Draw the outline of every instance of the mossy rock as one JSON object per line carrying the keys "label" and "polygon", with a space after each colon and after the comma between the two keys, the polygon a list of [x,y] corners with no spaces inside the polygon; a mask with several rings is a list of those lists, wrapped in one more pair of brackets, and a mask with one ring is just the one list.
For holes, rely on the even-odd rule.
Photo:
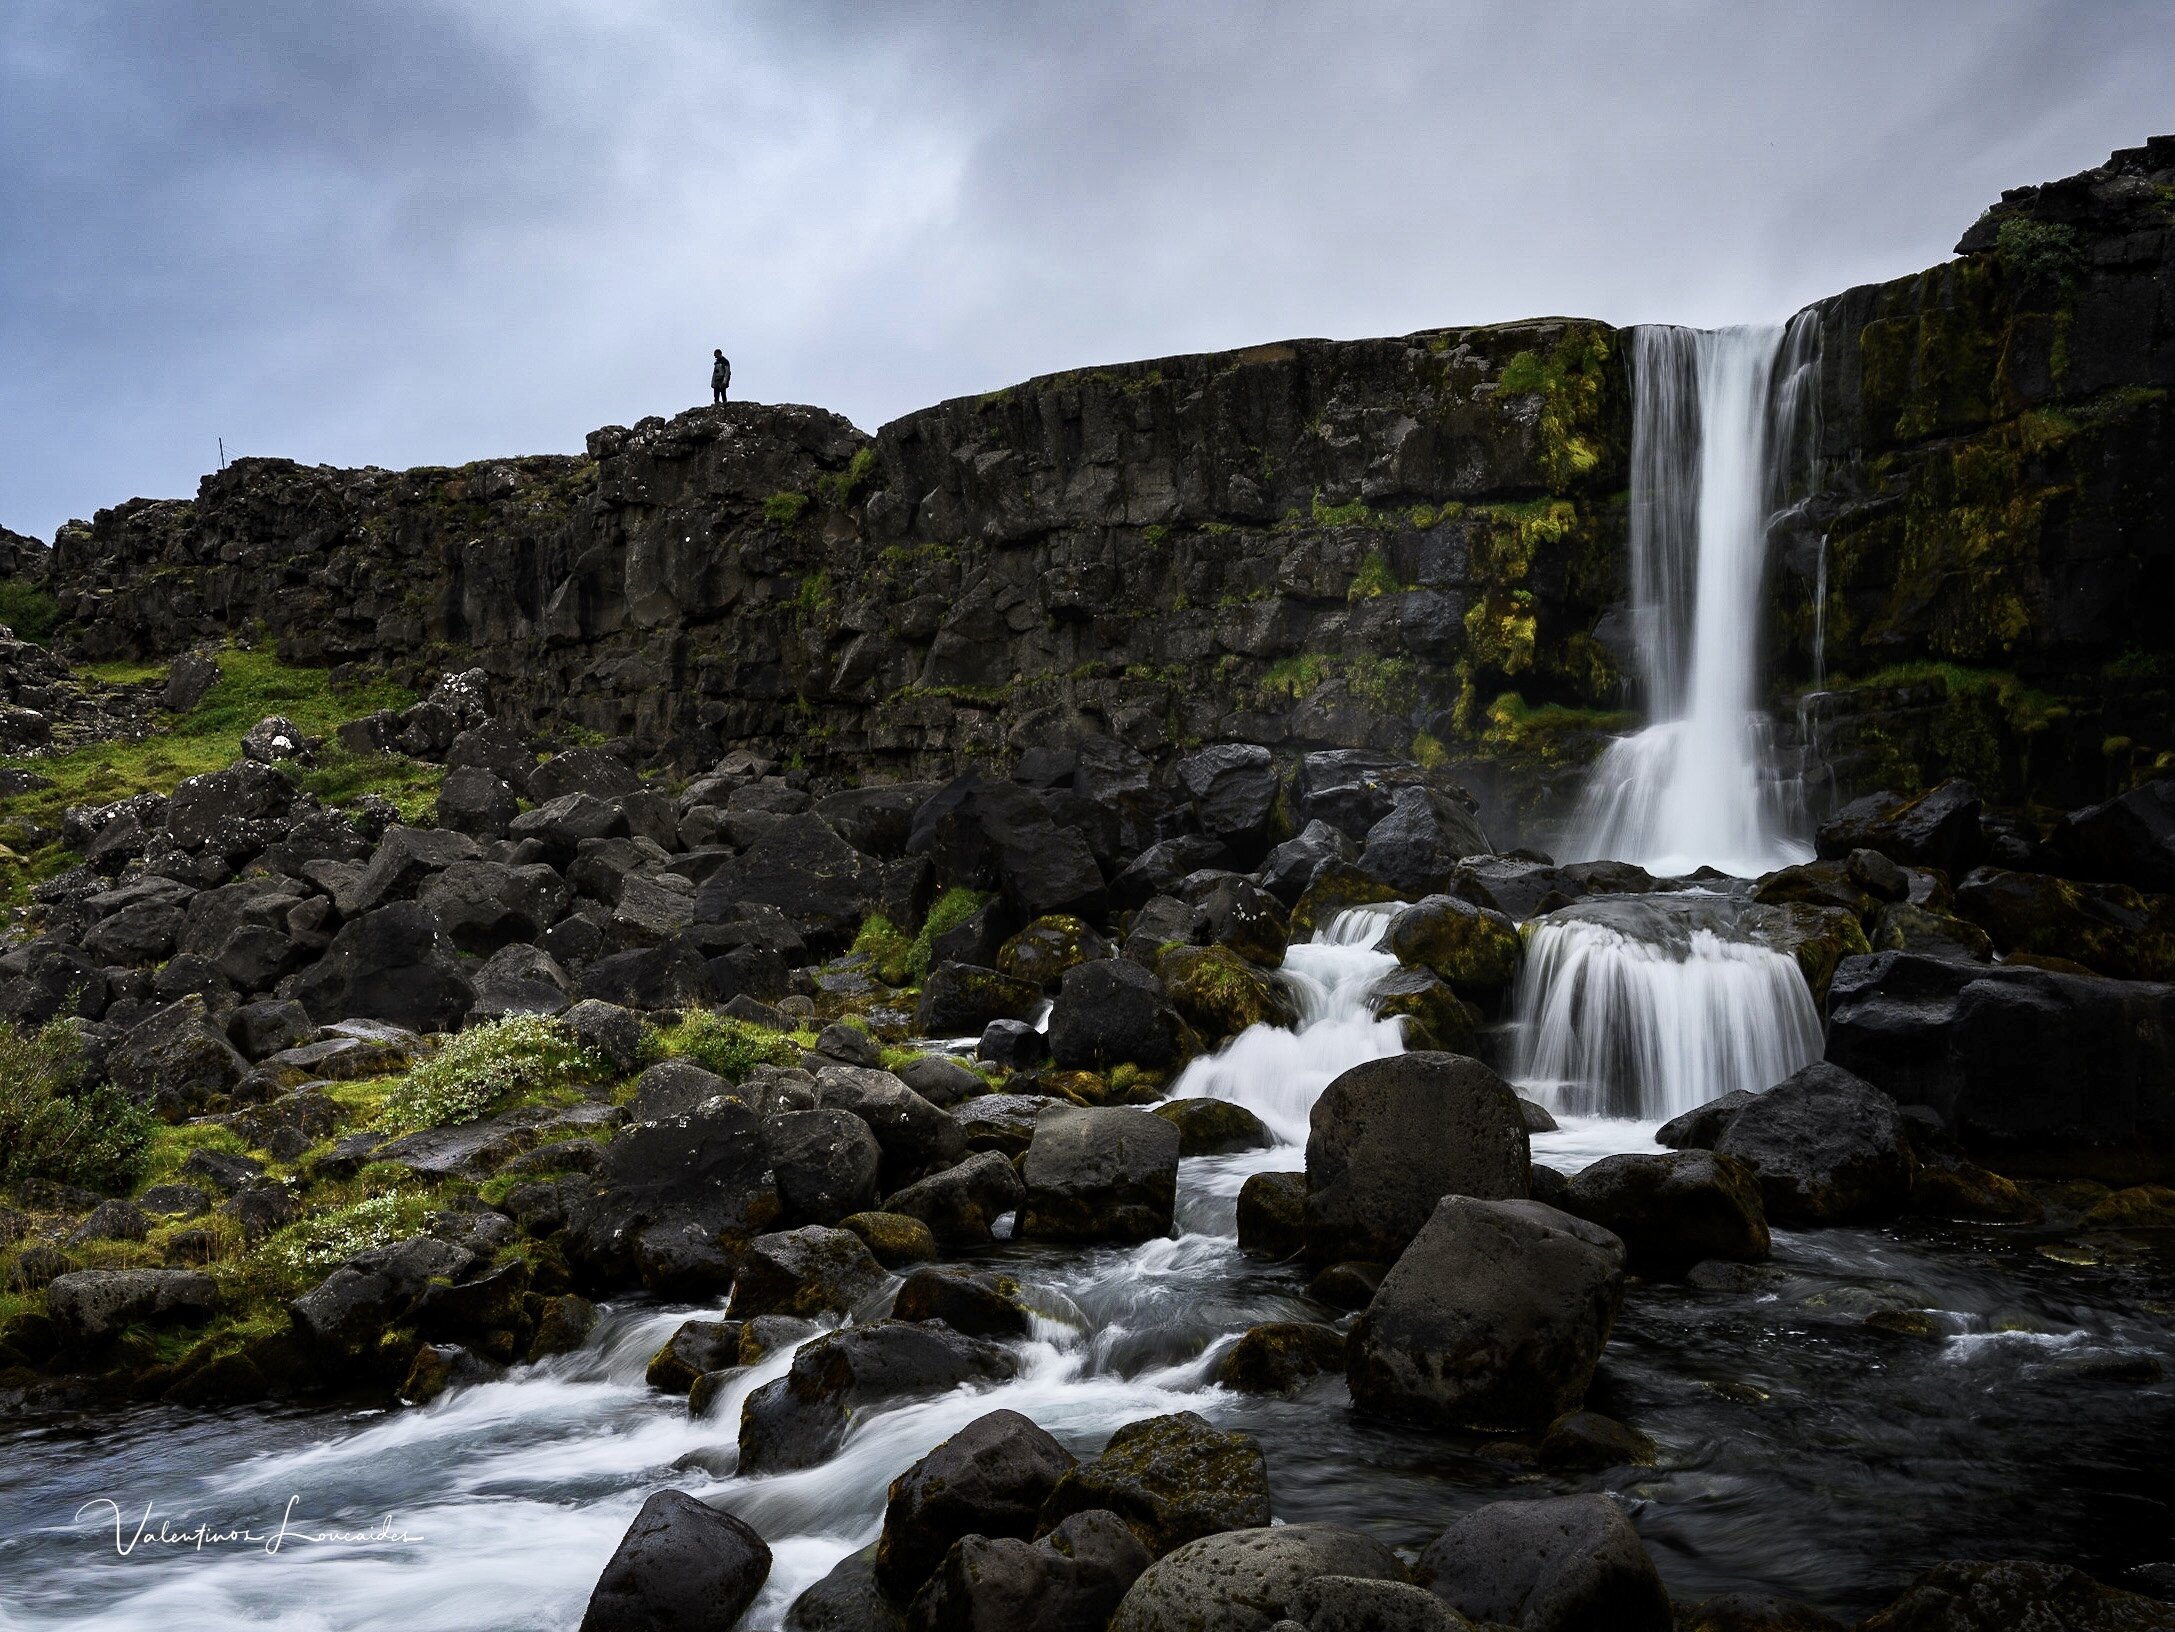
{"label": "mossy rock", "polygon": [[1182,1157],[1223,1154],[1269,1147],[1275,1143],[1274,1137],[1256,1114],[1229,1101],[1211,1098],[1190,1098],[1165,1102],[1155,1107],[1155,1114],[1176,1125],[1181,1135],[1180,1153]]}
{"label": "mossy rock", "polygon": [[1282,1260],[1297,1257],[1305,1248],[1306,1176],[1303,1172],[1256,1173],[1245,1181],[1237,1203],[1237,1235],[1241,1252]]}
{"label": "mossy rock", "polygon": [[1428,1050],[1472,1055],[1478,1038],[1475,1010],[1429,968],[1400,968],[1377,983],[1372,995],[1373,1012],[1378,1019],[1404,1018],[1404,1042],[1408,1051]]}
{"label": "mossy rock", "polygon": [[1047,993],[1055,994],[1066,971],[1082,963],[1110,955],[1110,948],[1106,940],[1084,921],[1071,915],[1050,915],[1036,919],[1003,944],[997,955],[997,966],[1001,973],[1037,986]]}
{"label": "mossy rock", "polygon": [[938,1255],[937,1245],[929,1226],[920,1219],[897,1213],[871,1211],[852,1214],[841,1219],[838,1227],[859,1237],[879,1264],[886,1269],[894,1270],[906,1265],[934,1260]]}
{"label": "mossy rock", "polygon": [[1294,1028],[1299,1020],[1296,1006],[1280,983],[1223,945],[1205,947],[1177,946],[1164,953],[1156,968],[1176,1009],[1211,1047],[1257,1024]]}
{"label": "mossy rock", "polygon": [[1844,958],[1869,954],[1871,949],[1858,915],[1846,907],[1796,902],[1763,913],[1758,923],[1761,942],[1795,959],[1817,1006],[1824,1010],[1828,989],[1837,967]]}
{"label": "mossy rock", "polygon": [[1523,953],[1523,941],[1515,924],[1507,915],[1447,895],[1430,896],[1392,918],[1386,936],[1389,949],[1405,967],[1429,969],[1460,995],[1487,1004],[1500,997],[1515,979]]}
{"label": "mossy rock", "polygon": [[2175,1227],[2175,1189],[2160,1185],[2146,1184],[2115,1191],[2102,1199],[2087,1213],[2084,1222],[2091,1227],[2144,1228]]}
{"label": "mossy rock", "polygon": [[2045,1217],[2042,1205],[2012,1180],[1970,1162],[1958,1159],[1923,1163],[1913,1174],[1910,1202],[1912,1212],[1931,1217],[1977,1219],[2001,1222],[2032,1223]]}
{"label": "mossy rock", "polygon": [[1975,961],[1990,961],[1994,951],[1990,937],[1979,926],[1953,915],[1905,902],[1892,902],[1882,908],[1867,938],[1873,951],[1898,951],[1938,956],[1962,956]]}
{"label": "mossy rock", "polygon": [[1344,1334],[1331,1326],[1310,1322],[1271,1322],[1251,1327],[1222,1358],[1215,1377],[1219,1385],[1242,1392],[1261,1394],[1286,1394],[1295,1392],[1315,1375],[1343,1372],[1346,1344]]}
{"label": "mossy rock", "polygon": [[1099,1073],[1081,1070],[1052,1070],[1040,1074],[1029,1084],[1022,1085],[1022,1089],[1059,1098],[1074,1105],[1090,1107],[1112,1103],[1114,1098],[1110,1080]]}
{"label": "mossy rock", "polygon": [[1351,907],[1386,903],[1401,899],[1396,889],[1347,863],[1334,863],[1322,870],[1302,895],[1290,916],[1291,940],[1304,941]]}
{"label": "mossy rock", "polygon": [[1982,868],[1969,875],[1956,891],[1957,914],[1983,929],[1995,945],[2006,953],[2061,958],[2121,980],[2175,981],[2175,896],[2146,895],[2120,884],[2081,884],[2047,875]]}

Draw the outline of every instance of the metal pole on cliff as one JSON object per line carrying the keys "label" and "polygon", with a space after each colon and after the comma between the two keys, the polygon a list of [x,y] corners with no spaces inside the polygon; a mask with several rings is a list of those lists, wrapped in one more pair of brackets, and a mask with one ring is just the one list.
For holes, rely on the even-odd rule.
{"label": "metal pole on cliff", "polygon": [[219,460],[219,468],[223,471],[226,467],[227,462],[224,450],[223,437],[218,438]]}

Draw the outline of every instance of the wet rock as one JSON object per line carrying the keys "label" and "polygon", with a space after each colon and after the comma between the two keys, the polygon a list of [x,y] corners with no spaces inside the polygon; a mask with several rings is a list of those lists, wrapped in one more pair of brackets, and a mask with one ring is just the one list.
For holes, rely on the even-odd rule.
{"label": "wet rock", "polygon": [[1540,1462],[1546,1468],[1568,1470],[1592,1470],[1631,1465],[1650,1465],[1658,1456],[1654,1441],[1612,1418],[1593,1411],[1583,1410],[1566,1413],[1550,1425],[1540,1447]]}
{"label": "wet rock", "polygon": [[1904,1207],[1910,1192],[1913,1163],[1908,1127],[1894,1100],[1852,1073],[1825,1062],[1816,1062],[1742,1106],[1715,1144],[1716,1153],[1743,1162],[1756,1175],[1768,1218],[1780,1223],[1831,1223],[1888,1217]]}
{"label": "wet rock", "polygon": [[849,1111],[821,1108],[779,1113],[764,1119],[761,1132],[788,1219],[819,1225],[833,1225],[848,1214],[864,1210],[876,1197],[882,1151],[866,1123]]}
{"label": "wet rock", "polygon": [[1260,872],[1264,887],[1287,907],[1294,906],[1319,874],[1328,866],[1355,861],[1359,851],[1353,841],[1324,820],[1311,820],[1298,836],[1272,849]]}
{"label": "wet rock", "polygon": [[650,1359],[644,1375],[648,1385],[668,1394],[684,1396],[702,1374],[735,1366],[744,1321],[695,1319],[684,1322]]}
{"label": "wet rock", "polygon": [[426,1343],[419,1347],[406,1376],[397,1389],[397,1397],[414,1406],[427,1405],[454,1387],[472,1385],[493,1380],[502,1374],[502,1368],[462,1345]]}
{"label": "wet rock", "polygon": [[2174,1619],[2163,1602],[2108,1587],[2070,1566],[2026,1561],[1987,1563],[1943,1562],[1922,1575],[1894,1602],[1862,1624],[1861,1632],[2012,1632],[2016,1629],[2058,1628],[2062,1632],[2160,1632]]}
{"label": "wet rock", "polygon": [[849,1315],[876,1295],[886,1283],[884,1272],[856,1235],[841,1230],[814,1226],[755,1237],[742,1254],[733,1287],[731,1313],[741,1321],[765,1314],[783,1314],[811,1318],[827,1313]]}
{"label": "wet rock", "polygon": [[950,1110],[967,1100],[988,1093],[990,1084],[982,1075],[952,1056],[939,1053],[923,1054],[905,1064],[896,1073],[907,1086],[941,1109]]}
{"label": "wet rock", "polygon": [[536,1319],[534,1332],[526,1356],[531,1363],[554,1355],[574,1352],[583,1346],[601,1317],[596,1306],[577,1294],[565,1293],[546,1297]]}
{"label": "wet rock", "polygon": [[586,1632],[731,1632],[767,1580],[773,1559],[769,1548],[751,1526],[680,1491],[667,1490],[649,1495],[598,1579],[580,1626]]}
{"label": "wet rock", "polygon": [[1317,1301],[1340,1309],[1363,1309],[1371,1302],[1389,1268],[1386,1264],[1365,1260],[1343,1260],[1324,1267],[1308,1282],[1307,1295]]}
{"label": "wet rock", "polygon": [[1291,1597],[1292,1613],[1300,1619],[1278,1623],[1279,1628],[1303,1624],[1306,1632],[1473,1632],[1473,1624],[1430,1593],[1409,1583],[1328,1574],[1304,1582]]}
{"label": "wet rock", "polygon": [[1707,1102],[1664,1123],[1656,1133],[1655,1142],[1669,1149],[1712,1149],[1738,1113],[1758,1096],[1753,1090],[1737,1089]]}
{"label": "wet rock", "polygon": [[842,1559],[826,1576],[804,1591],[786,1611],[782,1632],[907,1632],[904,1612],[876,1582],[874,1575],[874,1547]]}
{"label": "wet rock", "polygon": [[1291,1615],[1306,1584],[1327,1576],[1398,1582],[1408,1581],[1406,1568],[1384,1545],[1358,1533],[1319,1524],[1237,1529],[1201,1537],[1159,1559],[1132,1587],[1109,1622],[1109,1632],[1264,1632]]}
{"label": "wet rock", "polygon": [[901,1600],[909,1600],[936,1569],[954,1543],[967,1536],[1032,1538],[1043,1507],[1061,1477],[1076,1465],[1076,1459],[1035,1423],[1013,1411],[997,1410],[975,1420],[922,1458],[891,1483],[875,1564],[876,1579]]}
{"label": "wet rock", "polygon": [[984,1062],[1014,1070],[1031,1070],[1048,1058],[1047,1038],[1032,1025],[1020,1020],[998,1019],[985,1027],[976,1050],[976,1057]]}
{"label": "wet rock", "polygon": [[914,1019],[917,1032],[935,1038],[978,1036],[992,1023],[1001,1020],[1032,1021],[1041,1011],[1044,1000],[1040,986],[995,971],[959,963],[945,963],[932,970],[924,983]]}
{"label": "wet rock", "polygon": [[1070,1517],[1032,1545],[1015,1537],[964,1536],[954,1544],[913,1603],[910,1622],[919,1632],[998,1632],[1029,1627],[1049,1632],[1102,1632],[1111,1613],[1151,1561],[1144,1547],[1115,1515],[1095,1510]]}
{"label": "wet rock", "polygon": [[993,1238],[993,1227],[1002,1215],[1019,1212],[1026,1200],[1026,1188],[1013,1164],[998,1152],[984,1150],[891,1194],[884,1202],[885,1210],[922,1221],[938,1244],[953,1247],[986,1246]]}
{"label": "wet rock", "polygon": [[2065,871],[2079,878],[2121,883],[2144,892],[2175,893],[2175,778],[2161,777],[2107,801],[2069,813],[2057,826],[2047,843]]}
{"label": "wet rock", "polygon": [[965,1134],[954,1120],[887,1071],[845,1066],[826,1066],[816,1076],[818,1102],[821,1107],[849,1111],[869,1126],[883,1152],[883,1182],[887,1187],[903,1184],[935,1168],[949,1167],[965,1156]]}
{"label": "wet rock", "polygon": [[1026,1337],[1031,1332],[1031,1320],[1021,1301],[1021,1287],[1016,1280],[995,1270],[982,1270],[963,1265],[943,1265],[914,1270],[899,1287],[892,1311],[894,1318],[910,1321],[938,1320],[955,1330],[972,1336],[1010,1339]]}
{"label": "wet rock", "polygon": [[1473,1620],[1544,1632],[1673,1632],[1669,1599],[1638,1535],[1613,1502],[1602,1496],[1581,1495],[1530,1501],[1497,1501],[1464,1516],[1422,1553],[1418,1568],[1431,1575],[1430,1590]]}
{"label": "wet rock", "polygon": [[992,1150],[1010,1156],[1025,1154],[1041,1111],[1053,1101],[1038,1094],[993,1094],[962,1103],[951,1112],[963,1130],[970,1151]]}
{"label": "wet rock", "polygon": [[2068,960],[2097,973],[2130,980],[2165,981],[2175,978],[2175,896],[2145,895],[2120,884],[2078,883],[2045,875],[1982,866],[1963,879],[1955,891],[1955,912],[1982,930],[2004,954],[2029,953]]}
{"label": "wet rock", "polygon": [[1489,1005],[1498,1002],[1516,976],[1524,947],[1515,924],[1505,914],[1485,909],[1449,894],[1431,895],[1393,916],[1385,933],[1386,944],[1402,965],[1430,970],[1462,996]]}
{"label": "wet rock", "polygon": [[1423,968],[1400,968],[1381,978],[1371,991],[1373,1014],[1379,1019],[1401,1018],[1404,1022],[1402,1036],[1408,1051],[1471,1053],[1476,1046],[1478,1031],[1475,1009],[1430,970]]}
{"label": "wet rock", "polygon": [[1664,1155],[1621,1154],[1591,1164],[1569,1180],[1559,1208],[1613,1233],[1624,1243],[1629,1271],[1647,1277],[1677,1277],[1705,1258],[1754,1262],[1766,1259],[1770,1246],[1759,1178],[1751,1167],[1730,1155],[1687,1150]]}
{"label": "wet rock", "polygon": [[130,1324],[192,1321],[215,1313],[220,1301],[216,1282],[201,1273],[175,1269],[69,1270],[49,1278],[44,1287],[48,1313],[63,1343],[75,1348],[93,1348],[114,1339]]}
{"label": "wet rock", "polygon": [[1533,1201],[1485,1201],[1449,1194],[1392,1268],[1350,1336],[1347,1373],[1355,1405],[1371,1413],[1476,1429],[1540,1428],[1580,1404],[1623,1297],[1624,1246],[1605,1230]]}
{"label": "wet rock", "polygon": [[744,1406],[739,1435],[742,1473],[760,1474],[814,1466],[836,1451],[854,1414],[879,1402],[938,1393],[969,1383],[994,1381],[1013,1375],[1019,1362],[998,1344],[962,1336],[941,1325],[886,1321],[827,1334],[800,1346],[786,1375],[753,1392]]}
{"label": "wet rock", "polygon": [[434,1280],[450,1281],[474,1267],[474,1255],[465,1248],[428,1235],[358,1253],[289,1306],[297,1336],[327,1360],[352,1360],[361,1356],[384,1332],[404,1319]]}
{"label": "wet rock", "polygon": [[1366,1062],[1343,1073],[1324,1091],[1311,1111],[1307,1156],[1307,1252],[1317,1263],[1346,1258],[1393,1260],[1423,1226],[1444,1194],[1510,1199],[1528,1194],[1529,1143],[1515,1094],[1490,1068],[1466,1056],[1421,1052]]}
{"label": "wet rock", "polygon": [[995,968],[1008,977],[1034,986],[1047,993],[1056,993],[1065,972],[1081,964],[1112,955],[1108,942],[1082,919],[1060,913],[1037,918],[1004,943],[996,955]]}
{"label": "wet rock", "polygon": [[1398,788],[1390,811],[1367,830],[1357,870],[1391,887],[1403,900],[1418,901],[1448,887],[1462,858],[1491,852],[1493,847],[1469,811],[1424,787]]}
{"label": "wet rock", "polygon": [[1732,1592],[1677,1609],[1677,1632],[1849,1632],[1847,1625],[1801,1603],[1761,1594]]}
{"label": "wet rock", "polygon": [[1529,1134],[1558,1131],[1559,1124],[1548,1109],[1534,1101],[1521,1096],[1518,1101],[1519,1107]]}
{"label": "wet rock", "polygon": [[1191,1411],[1134,1421],[1118,1429],[1099,1456],[1070,1470],[1059,1480],[1043,1510],[1041,1522],[1046,1529],[1066,1517],[1093,1509],[1107,1509],[1123,1519],[1154,1557],[1213,1532],[1266,1524],[1271,1510],[1267,1465],[1257,1442],[1248,1434],[1217,1429]]}
{"label": "wet rock", "polygon": [[1155,968],[1174,1009],[1208,1046],[1213,1047],[1258,1024],[1292,1028],[1298,1024],[1298,1009],[1282,986],[1226,946],[1176,946],[1162,953]]}
{"label": "wet rock", "polygon": [[1993,941],[1980,926],[1948,913],[1930,910],[1905,901],[1884,904],[1867,936],[1869,951],[1902,951],[1958,961],[1987,963],[1993,955]]}
{"label": "wet rock", "polygon": [[1065,974],[1051,1014],[1047,1036],[1053,1060],[1065,1069],[1102,1070],[1127,1062],[1157,1070],[1174,1070],[1199,1049],[1197,1040],[1171,1003],[1159,978],[1131,959],[1106,959],[1077,966]]}
{"label": "wet rock", "polygon": [[1847,805],[1820,825],[1815,842],[1821,857],[1844,858],[1857,849],[1871,849],[1901,863],[1935,867],[1958,879],[1985,857],[1985,842],[1980,825],[1981,803],[1974,789],[1966,782],[1951,779],[1913,800],[1888,792],[1870,794]]}
{"label": "wet rock", "polygon": [[1181,1157],[1221,1154],[1271,1147],[1276,1140],[1259,1118],[1242,1106],[1220,1099],[1201,1098],[1166,1101],[1152,1111],[1179,1129]]}
{"label": "wet rock", "polygon": [[1329,1326],[1305,1322],[1273,1322],[1256,1325],[1245,1332],[1219,1362],[1215,1380],[1223,1387],[1255,1394],[1287,1394],[1295,1391],[1318,1374],[1343,1372],[1346,1343],[1344,1334]]}
{"label": "wet rock", "polygon": [[866,1211],[848,1215],[838,1221],[838,1227],[857,1235],[880,1265],[894,1271],[936,1258],[939,1249],[933,1233],[924,1221],[907,1215],[884,1211]]}
{"label": "wet rock", "polygon": [[1238,1242],[1242,1252],[1282,1260],[1298,1256],[1305,1248],[1306,1175],[1298,1172],[1255,1173],[1243,1183],[1237,1206]]}
{"label": "wet rock", "polygon": [[1021,1233],[1032,1238],[1078,1241],[1140,1241],[1171,1233],[1181,1139],[1177,1127],[1151,1113],[1123,1107],[1093,1108],[1054,1107],[1041,1114],[1021,1171],[1026,1193],[1020,1216]]}

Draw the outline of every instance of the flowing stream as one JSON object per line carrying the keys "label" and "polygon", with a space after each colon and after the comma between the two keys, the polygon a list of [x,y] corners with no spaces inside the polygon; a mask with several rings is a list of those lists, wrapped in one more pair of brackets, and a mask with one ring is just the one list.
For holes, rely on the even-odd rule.
{"label": "flowing stream", "polygon": [[1802,790],[1781,770],[1771,723],[1758,707],[1758,637],[1768,521],[1784,495],[1817,402],[1817,323],[1808,312],[1788,325],[1701,331],[1646,325],[1634,330],[1634,404],[1630,516],[1634,619],[1650,725],[1612,743],[1596,764],[1571,842],[1574,856],[1634,861],[1659,874],[1683,874],[1705,865],[1749,877],[1812,854],[1795,833],[1803,826]]}
{"label": "flowing stream", "polygon": [[[2175,1399],[2152,1369],[2175,1360],[2166,1313],[2175,1289],[2169,1258],[2116,1238],[1924,1224],[1776,1236],[1774,1262],[1704,1283],[1635,1286],[1589,1400],[1656,1439],[1658,1464],[1608,1475],[1546,1474],[1515,1448],[1359,1419],[1333,1375],[1284,1400],[1234,1395],[1211,1381],[1221,1351],[1261,1320],[1342,1318],[1306,1296],[1303,1268],[1244,1258],[1235,1247],[1234,1197],[1251,1172],[1301,1167],[1307,1108],[1334,1074],[1399,1048],[1395,1029],[1368,1016],[1367,990],[1393,961],[1373,948],[1388,909],[1361,909],[1290,953],[1286,973],[1306,1012],[1296,1033],[1260,1027],[1188,1069],[1177,1090],[1246,1103],[1284,1140],[1275,1149],[1182,1163],[1176,1236],[1125,1249],[1002,1244],[981,1256],[1021,1278],[1039,1315],[1015,1380],[868,1411],[830,1462],[801,1472],[745,1480],[735,1472],[739,1403],[789,1362],[782,1353],[748,1371],[704,1419],[642,1383],[644,1362],[682,1320],[721,1309],[615,1303],[585,1349],[405,1410],[323,1404],[201,1413],[160,1406],[17,1421],[0,1438],[0,1628],[148,1632],[262,1626],[305,1632],[518,1632],[575,1627],[596,1577],[646,1493],[670,1485],[716,1502],[755,1525],[775,1550],[774,1574],[746,1625],[775,1627],[795,1594],[877,1534],[889,1480],[978,1414],[1010,1406],[1088,1455],[1122,1422],[1182,1408],[1257,1434],[1267,1452],[1278,1519],[1349,1524],[1410,1550],[1483,1501],[1579,1489],[1609,1490],[1627,1505],[1674,1594],[1776,1590],[1855,1617],[1936,1558],[2016,1555],[2061,1558],[2128,1586],[2152,1585],[2134,1566],[2168,1558],[2175,1525],[2157,1448],[2175,1441]],[[394,1532],[376,1539],[163,1546],[149,1540],[122,1557],[103,1500],[176,1526],[275,1530],[291,1501],[293,1531]],[[1535,1158],[1569,1171],[1616,1149],[1651,1148],[1652,1106],[1633,1119],[1578,1115],[1533,1142]],[[1691,928],[1676,979],[1727,993],[1736,979]]]}

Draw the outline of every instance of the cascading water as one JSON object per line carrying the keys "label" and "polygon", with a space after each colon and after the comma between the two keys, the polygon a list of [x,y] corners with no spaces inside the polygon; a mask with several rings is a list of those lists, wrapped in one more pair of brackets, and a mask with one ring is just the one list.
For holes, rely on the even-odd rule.
{"label": "cascading water", "polygon": [[1822,1055],[1820,1020],[1794,958],[1746,936],[1733,906],[1719,897],[1691,893],[1595,899],[1564,908],[1533,923],[1514,999],[1509,1077],[1520,1089],[1565,1115],[1664,1120],[1738,1088],[1761,1092]]}
{"label": "cascading water", "polygon": [[1330,1081],[1354,1065],[1404,1051],[1399,1022],[1375,1019],[1368,1000],[1375,983],[1398,966],[1394,956],[1374,949],[1401,903],[1347,909],[1307,941],[1289,946],[1281,972],[1299,1004],[1299,1027],[1291,1032],[1263,1025],[1248,1029],[1219,1054],[1190,1062],[1172,1089],[1173,1098],[1210,1097],[1228,1100],[1253,1111],[1284,1144],[1305,1144],[1313,1105]]}
{"label": "cascading water", "polygon": [[1634,330],[1631,548],[1635,617],[1650,726],[1611,745],[1597,765],[1575,828],[1573,855],[1634,861],[1660,874],[1682,874],[1706,865],[1749,876],[1810,856],[1792,831],[1803,824],[1802,794],[1779,770],[1771,724],[1757,708],[1757,636],[1768,519],[1785,493],[1816,404],[1818,323],[1808,312],[1788,326],[1698,331],[1656,326]]}

